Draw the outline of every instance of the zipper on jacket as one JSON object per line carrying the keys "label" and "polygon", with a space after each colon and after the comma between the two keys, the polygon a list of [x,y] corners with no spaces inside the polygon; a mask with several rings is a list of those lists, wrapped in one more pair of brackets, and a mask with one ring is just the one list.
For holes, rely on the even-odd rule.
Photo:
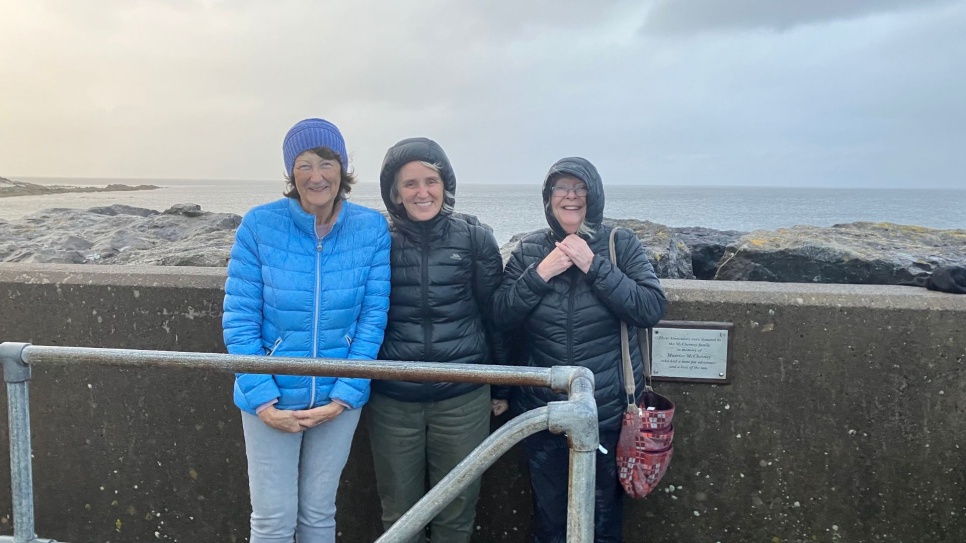
{"label": "zipper on jacket", "polygon": [[428,285],[429,281],[429,230],[426,228],[421,228],[422,237],[421,242],[421,294],[423,322],[422,324],[424,336],[424,355],[423,360],[430,360],[432,322],[430,317]]}
{"label": "zipper on jacket", "polygon": [[280,337],[279,337],[265,355],[270,357],[274,355],[275,352],[279,346],[282,342],[282,338]]}
{"label": "zipper on jacket", "polygon": [[[313,324],[313,340],[312,355],[314,359],[318,356],[318,338],[320,306],[321,284],[321,259],[323,246],[321,238],[318,238],[317,247],[315,282],[314,311]],[[311,391],[310,400],[307,409],[311,409],[314,404],[316,392],[316,377],[311,377]]]}
{"label": "zipper on jacket", "polygon": [[577,287],[577,281],[573,280],[571,283],[568,302],[567,321],[567,365],[574,366],[574,347],[573,326],[574,304]]}

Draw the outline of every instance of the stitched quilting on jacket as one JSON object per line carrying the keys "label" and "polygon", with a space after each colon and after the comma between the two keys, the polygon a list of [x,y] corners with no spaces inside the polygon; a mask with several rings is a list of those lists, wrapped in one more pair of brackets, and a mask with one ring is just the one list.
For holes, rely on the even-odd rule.
{"label": "stitched quilting on jacket", "polygon": [[[663,315],[666,304],[665,295],[639,240],[628,230],[619,231],[615,241],[618,260],[616,269],[610,262],[608,244],[611,227],[603,224],[603,186],[597,171],[586,160],[576,158],[559,161],[545,181],[543,194],[549,228],[526,235],[514,249],[507,264],[502,284],[494,296],[492,310],[496,321],[504,330],[518,330],[523,343],[518,364],[532,366],[577,365],[589,368],[595,374],[595,391],[601,428],[617,428],[626,404],[623,387],[619,326],[621,319],[635,327],[652,327]],[[536,267],[555,247],[555,242],[567,236],[553,216],[549,203],[554,173],[562,173],[582,179],[588,187],[586,222],[597,230],[593,236],[583,236],[595,255],[587,274],[574,266],[546,282],[536,273]],[[566,398],[545,388],[524,386],[511,398],[511,408],[516,414]],[[642,365],[635,338],[632,332],[630,343],[635,374],[639,392],[641,388]]]}
{"label": "stitched quilting on jacket", "polygon": [[[501,282],[502,261],[494,235],[474,217],[442,210],[430,221],[411,221],[403,208],[390,199],[390,189],[398,169],[418,156],[438,165],[445,190],[455,195],[455,176],[445,154],[435,143],[422,137],[402,141],[387,153],[386,175],[381,179],[383,197],[392,219],[392,287],[386,336],[380,354],[380,359],[473,364],[505,364],[501,338],[494,334],[487,316],[492,295]],[[400,401],[417,402],[439,401],[465,394],[479,388],[478,384],[441,382],[373,381],[373,391]],[[506,397],[508,390],[496,386],[491,394],[495,397]],[[447,198],[447,205],[454,206],[454,199]]]}
{"label": "stitched quilting on jacket", "polygon": [[[232,248],[225,290],[223,325],[225,342],[230,354],[336,358],[370,360],[376,358],[383,339],[390,289],[389,251],[390,239],[385,218],[376,211],[344,201],[331,231],[320,240],[316,234],[314,216],[304,211],[296,199],[285,198],[252,209],[244,216]],[[325,405],[335,398],[354,408],[360,408],[369,398],[369,379],[252,374],[237,374],[233,396],[237,407],[251,413],[259,406],[276,399],[278,409],[305,409]]]}

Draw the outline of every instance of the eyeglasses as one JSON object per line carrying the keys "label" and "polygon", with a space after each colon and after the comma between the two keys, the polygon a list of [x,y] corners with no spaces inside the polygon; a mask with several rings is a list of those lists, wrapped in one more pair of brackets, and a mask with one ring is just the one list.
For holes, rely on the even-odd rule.
{"label": "eyeglasses", "polygon": [[574,187],[565,185],[556,185],[552,187],[552,192],[554,196],[567,196],[572,190],[577,197],[586,197],[588,193],[588,188],[584,185],[579,185]]}

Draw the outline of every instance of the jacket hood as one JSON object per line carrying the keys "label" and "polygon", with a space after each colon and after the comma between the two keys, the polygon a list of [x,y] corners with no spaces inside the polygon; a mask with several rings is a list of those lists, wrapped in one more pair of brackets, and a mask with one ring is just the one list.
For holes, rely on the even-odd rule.
{"label": "jacket hood", "polygon": [[[605,199],[601,177],[594,165],[586,159],[579,157],[569,157],[558,160],[549,170],[544,181],[542,194],[546,218],[549,225],[558,239],[563,239],[568,235],[561,226],[554,215],[551,205],[551,194],[554,181],[562,175],[573,176],[583,181],[587,187],[585,223],[596,233],[602,223]],[[581,234],[585,238],[589,237]]]}
{"label": "jacket hood", "polygon": [[[380,176],[381,194],[387,210],[396,225],[401,222],[411,222],[402,204],[398,204],[392,201],[390,194],[397,172],[406,164],[413,161],[423,161],[438,165],[445,191],[451,196],[444,197],[444,203],[451,209],[455,206],[456,179],[451,163],[442,148],[433,140],[421,137],[405,139],[397,143],[387,151],[383,163]],[[448,215],[449,211],[441,210],[439,216]]]}

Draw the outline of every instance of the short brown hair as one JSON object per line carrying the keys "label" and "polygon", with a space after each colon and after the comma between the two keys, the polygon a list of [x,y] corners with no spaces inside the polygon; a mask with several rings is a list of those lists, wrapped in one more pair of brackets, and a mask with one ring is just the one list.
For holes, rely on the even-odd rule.
{"label": "short brown hair", "polygon": [[[319,147],[305,151],[314,153],[319,157],[326,160],[336,160],[340,165],[340,178],[339,199],[345,199],[351,192],[353,186],[357,180],[354,172],[349,171],[341,156],[336,152],[328,147]],[[294,176],[292,172],[288,172],[286,179],[286,185],[283,196],[299,200],[300,196],[294,181]]]}

